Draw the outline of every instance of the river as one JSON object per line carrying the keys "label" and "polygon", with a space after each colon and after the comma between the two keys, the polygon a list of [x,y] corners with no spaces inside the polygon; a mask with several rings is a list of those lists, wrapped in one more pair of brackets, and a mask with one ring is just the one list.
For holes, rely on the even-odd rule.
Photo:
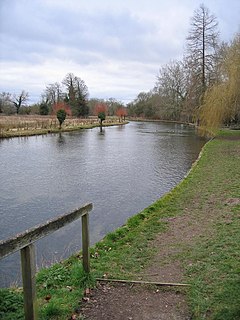
{"label": "river", "polygon": [[[205,142],[195,134],[194,128],[179,124],[169,124],[157,122],[132,122],[122,126],[106,127],[101,134],[98,128],[84,130],[68,133],[9,139],[0,139],[0,232],[1,240],[5,239],[56,216],[72,210],[88,202],[93,202],[94,209],[90,214],[90,238],[92,244],[103,238],[105,234],[124,224],[128,217],[139,212],[170,190],[184,177],[197,157]],[[60,259],[66,258],[81,247],[81,225],[79,220],[37,242],[37,267],[46,266]],[[0,261],[0,286],[20,283],[20,256],[18,252]]]}

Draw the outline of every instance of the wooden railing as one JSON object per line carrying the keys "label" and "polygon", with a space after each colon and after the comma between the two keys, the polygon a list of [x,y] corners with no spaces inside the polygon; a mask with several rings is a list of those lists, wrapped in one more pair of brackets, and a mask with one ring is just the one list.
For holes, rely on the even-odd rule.
{"label": "wooden railing", "polygon": [[88,214],[94,206],[90,203],[69,213],[64,214],[35,227],[4,241],[0,241],[0,259],[1,259],[19,250],[21,253],[21,261],[22,275],[24,299],[24,304],[25,320],[37,320],[36,295],[36,288],[35,275],[36,271],[35,252],[34,242],[65,226],[79,218],[82,217],[82,244],[83,266],[86,273],[90,271],[89,242],[89,230],[88,226],[89,222],[89,218]]}

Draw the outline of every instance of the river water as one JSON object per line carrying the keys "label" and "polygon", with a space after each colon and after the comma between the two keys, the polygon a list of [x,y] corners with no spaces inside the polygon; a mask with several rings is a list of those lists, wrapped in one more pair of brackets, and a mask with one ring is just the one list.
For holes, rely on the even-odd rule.
{"label": "river water", "polygon": [[[72,210],[88,202],[93,202],[94,209],[90,214],[90,238],[92,244],[103,238],[105,234],[124,224],[128,217],[139,212],[170,190],[182,179],[196,159],[205,141],[195,135],[194,128],[179,124],[169,124],[157,122],[131,122],[127,125],[104,128],[103,134],[97,128],[68,133],[0,140],[0,234],[1,240],[5,239],[56,216]],[[48,265],[60,259],[66,258],[81,247],[81,225],[79,220],[37,242],[37,263],[39,267]],[[0,261],[0,286],[6,286],[20,282],[20,256],[18,252]]]}

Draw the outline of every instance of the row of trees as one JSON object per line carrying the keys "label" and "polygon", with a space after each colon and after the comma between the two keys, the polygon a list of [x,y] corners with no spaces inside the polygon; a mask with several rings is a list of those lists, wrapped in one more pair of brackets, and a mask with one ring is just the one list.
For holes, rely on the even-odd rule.
{"label": "row of trees", "polygon": [[65,110],[67,115],[79,117],[85,117],[97,115],[96,106],[101,105],[105,105],[105,114],[111,116],[117,116],[121,118],[125,117],[127,113],[126,109],[123,103],[113,98],[107,100],[101,99],[88,99],[89,94],[88,89],[84,81],[80,78],[71,73],[68,73],[61,83],[57,82],[47,85],[41,96],[41,102],[37,104],[27,107],[27,104],[29,96],[27,92],[23,91],[18,95],[13,95],[4,92],[0,94],[0,113],[12,114],[13,113],[22,113],[27,114],[31,113],[44,115],[55,114],[61,109]]}
{"label": "row of trees", "polygon": [[215,123],[222,121],[239,121],[239,87],[239,56],[239,35],[229,44],[220,42],[219,38],[218,25],[216,17],[210,13],[208,9],[203,4],[194,13],[192,18],[189,32],[186,42],[186,48],[183,59],[179,61],[172,61],[160,68],[156,83],[153,89],[148,92],[141,92],[133,102],[129,104],[128,109],[129,115],[172,120],[176,120],[199,123],[201,121],[209,126],[220,104],[222,105],[222,116],[218,116],[218,119],[214,119]]}
{"label": "row of trees", "polygon": [[64,109],[68,115],[79,117],[86,117],[90,115],[99,115],[98,109],[104,108],[104,113],[106,118],[106,115],[113,116],[115,115],[121,118],[127,114],[126,109],[122,103],[112,98],[108,100],[98,99],[88,99],[89,94],[88,89],[84,81],[80,78],[71,73],[68,73],[63,80],[61,84],[57,82],[53,84],[48,85],[42,95],[42,102],[40,105],[40,114],[44,114],[55,113],[55,109],[58,108],[60,104],[65,104]]}
{"label": "row of trees", "polygon": [[140,93],[137,98],[130,106],[130,110],[138,116],[142,114],[148,117],[157,117],[167,119],[193,121],[202,102],[206,89],[214,83],[218,77],[218,66],[222,56],[222,50],[219,41],[219,33],[217,29],[218,24],[215,16],[211,14],[205,6],[201,5],[195,12],[191,20],[191,24],[188,36],[186,40],[186,49],[183,59],[179,61],[172,61],[160,68],[155,86],[149,93]]}

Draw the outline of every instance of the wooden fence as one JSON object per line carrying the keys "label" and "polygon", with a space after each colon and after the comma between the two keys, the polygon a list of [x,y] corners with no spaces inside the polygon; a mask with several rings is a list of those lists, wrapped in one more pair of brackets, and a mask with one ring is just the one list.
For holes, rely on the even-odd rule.
{"label": "wooden fence", "polygon": [[35,252],[34,242],[65,226],[79,218],[82,217],[82,245],[83,263],[83,267],[86,272],[90,272],[89,241],[89,230],[88,226],[89,222],[89,216],[88,214],[94,206],[90,203],[69,213],[57,217],[43,224],[39,225],[20,234],[18,234],[14,237],[0,242],[0,259],[1,259],[19,250],[21,251],[21,255],[22,278],[23,282],[24,304],[25,320],[37,320],[36,291],[35,275],[36,271]]}

